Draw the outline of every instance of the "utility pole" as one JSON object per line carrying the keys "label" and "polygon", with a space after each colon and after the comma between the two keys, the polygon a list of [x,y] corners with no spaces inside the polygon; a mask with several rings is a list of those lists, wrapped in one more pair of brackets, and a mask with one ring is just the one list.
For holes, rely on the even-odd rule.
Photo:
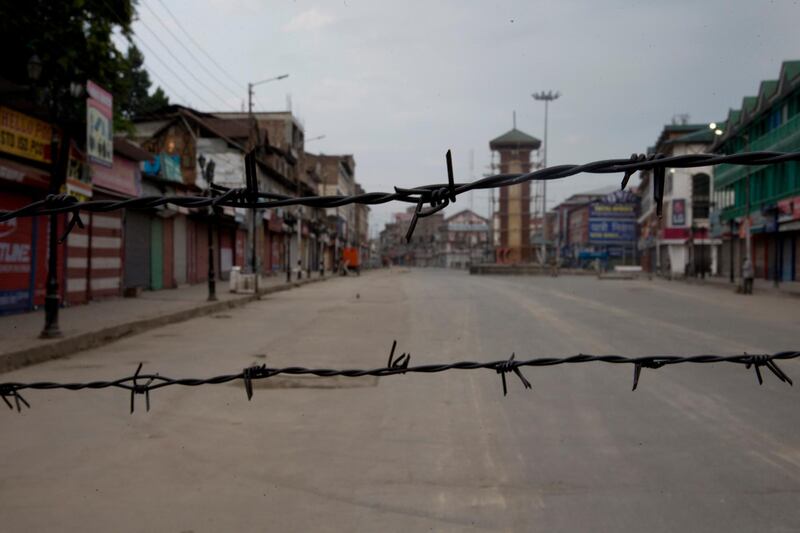
{"label": "utility pole", "polygon": [[730,227],[731,243],[729,252],[730,258],[730,268],[729,279],[730,283],[735,283],[735,278],[734,274],[735,272],[735,267],[734,263],[735,259],[734,252],[733,240],[734,230],[734,220],[732,217],[729,223]]}
{"label": "utility pole", "polygon": [[[545,101],[545,111],[543,161],[543,167],[547,168],[548,133],[548,106],[550,102],[560,98],[560,93],[551,91],[545,92],[543,91],[538,93],[533,93],[532,96],[536,101]],[[546,241],[547,219],[546,194],[546,179],[542,184],[542,242],[541,246],[542,254],[542,265],[546,264],[547,246]]]}
{"label": "utility pole", "polygon": [[[208,253],[208,294],[207,301],[217,301],[216,293],[214,258],[214,249],[213,240],[216,218],[216,209],[212,206],[208,207],[209,217],[207,227]],[[212,197],[214,196],[212,187],[214,175],[215,163],[212,159],[207,161],[202,153],[198,158],[198,162],[200,166],[203,177],[207,184],[207,196]]]}
{"label": "utility pole", "polygon": [[[257,249],[257,231],[258,227],[257,222],[260,217],[260,213],[256,208],[249,211],[252,218],[252,244],[251,267],[254,278],[254,290],[257,296],[259,289],[259,279]],[[264,84],[270,82],[288,78],[289,74],[282,75],[255,82],[248,82],[248,117],[253,124],[253,98],[254,92],[253,88],[258,85]],[[251,170],[255,179],[257,180],[257,166],[253,160],[251,163]]]}

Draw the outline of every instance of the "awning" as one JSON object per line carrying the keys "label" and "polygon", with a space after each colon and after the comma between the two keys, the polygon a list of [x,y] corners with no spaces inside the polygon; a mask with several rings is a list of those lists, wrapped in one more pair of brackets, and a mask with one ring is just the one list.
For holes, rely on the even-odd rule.
{"label": "awning", "polygon": [[785,223],[779,225],[779,232],[783,232],[794,231],[800,230],[800,220],[791,222]]}
{"label": "awning", "polygon": [[46,190],[50,187],[50,173],[30,166],[5,159],[0,159],[0,179],[24,185]]}

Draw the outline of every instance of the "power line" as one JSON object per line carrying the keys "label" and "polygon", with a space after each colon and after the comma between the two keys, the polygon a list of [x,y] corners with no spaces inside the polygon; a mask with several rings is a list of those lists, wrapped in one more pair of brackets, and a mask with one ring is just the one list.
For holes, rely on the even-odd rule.
{"label": "power line", "polygon": [[158,0],[176,24],[187,37],[220,71],[222,73],[238,85],[245,86],[241,84],[218,63],[214,59],[211,55],[206,52],[204,48],[200,45],[182,25],[178,19],[171,11],[163,1],[164,0]]}
{"label": "power line", "polygon": [[[155,52],[146,42],[141,40],[135,33],[132,38],[150,52],[151,56],[161,63],[168,71],[171,69],[170,65],[159,56]],[[178,75],[177,79],[181,84],[199,100],[206,105],[208,109],[213,109],[215,106],[211,104],[197,92]]]}
{"label": "power line", "polygon": [[[145,42],[141,40],[141,38],[136,39],[137,36],[132,32],[131,38],[136,40],[152,54],[156,59],[166,67],[168,71],[172,68],[157,55],[153,49]],[[193,94],[211,110],[214,106],[211,105],[180,77],[176,78]],[[102,0],[105,7],[119,22],[123,27],[125,26],[124,22],[108,3],[108,0]]]}
{"label": "power line", "polygon": [[[150,28],[143,20],[139,19],[143,27],[149,31],[172,58],[176,63],[180,65],[182,69],[200,85],[224,104],[222,105],[227,107],[227,101],[207,85],[188,68],[171,50],[158,35],[155,31]],[[141,36],[139,36],[139,37],[141,41]]]}
{"label": "power line", "polygon": [[144,6],[158,21],[167,32],[182,47],[207,75],[236,98],[241,98],[241,94],[236,91],[231,89],[213,73],[206,67],[204,62],[200,61],[194,54],[175,33],[174,34],[162,19],[147,3],[140,1],[140,4]]}
{"label": "power line", "polygon": [[170,86],[166,82],[166,81],[152,69],[148,69],[148,73],[154,77],[158,81],[158,85],[163,87],[168,90],[176,96],[174,97],[176,101],[185,103],[188,107],[192,107],[191,103],[183,96],[178,96],[181,94],[176,91]]}

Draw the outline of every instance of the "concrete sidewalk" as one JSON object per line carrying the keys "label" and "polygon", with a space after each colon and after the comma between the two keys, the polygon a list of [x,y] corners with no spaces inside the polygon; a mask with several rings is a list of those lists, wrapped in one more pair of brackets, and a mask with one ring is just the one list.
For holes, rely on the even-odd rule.
{"label": "concrete sidewalk", "polygon": [[[794,297],[800,297],[800,282],[791,281],[789,282],[780,282],[778,288],[774,288],[772,280],[754,279],[753,288],[753,293],[757,295],[759,294],[782,295]],[[742,282],[740,278],[736,278],[732,284],[727,276],[711,276],[704,278],[696,278],[690,277],[672,280],[675,281],[680,281],[692,284],[704,285],[714,287],[723,288],[735,292]]]}
{"label": "concrete sidewalk", "polygon": [[330,272],[323,277],[313,272],[311,278],[287,282],[284,275],[261,277],[259,283],[259,294],[235,294],[228,292],[228,282],[217,282],[217,302],[206,301],[208,292],[206,283],[179,288],[156,291],[145,291],[137,298],[116,298],[60,309],[59,320],[62,337],[54,339],[40,339],[39,335],[44,325],[44,310],[0,317],[0,372],[6,372],[24,366],[66,356],[82,350],[107,344],[120,338],[172,323],[179,322],[241,306],[262,296],[334,277]]}

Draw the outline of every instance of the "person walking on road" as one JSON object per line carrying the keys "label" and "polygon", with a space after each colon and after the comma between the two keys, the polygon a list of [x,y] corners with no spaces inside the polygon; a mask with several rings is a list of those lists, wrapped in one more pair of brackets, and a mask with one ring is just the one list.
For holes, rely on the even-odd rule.
{"label": "person walking on road", "polygon": [[754,271],[752,263],[749,257],[744,259],[742,267],[743,289],[743,294],[752,294],[753,286]]}

